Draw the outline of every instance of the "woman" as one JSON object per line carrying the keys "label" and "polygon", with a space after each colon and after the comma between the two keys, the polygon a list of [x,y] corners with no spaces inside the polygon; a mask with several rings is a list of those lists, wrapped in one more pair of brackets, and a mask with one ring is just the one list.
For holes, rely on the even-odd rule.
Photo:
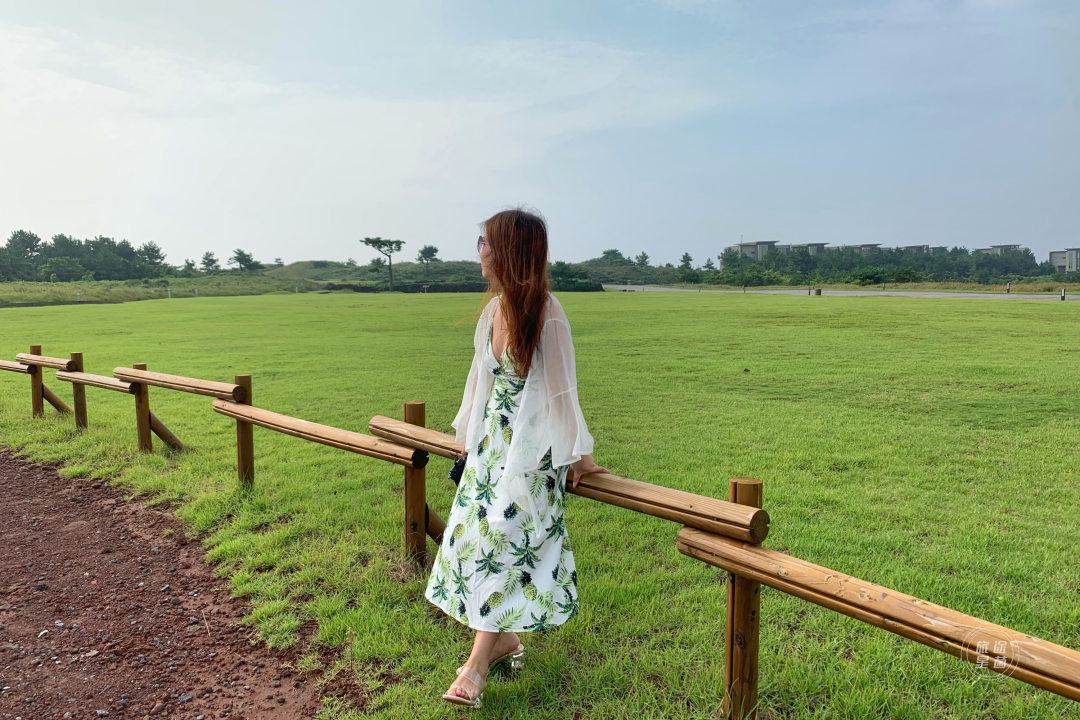
{"label": "woman", "polygon": [[425,594],[437,607],[477,632],[471,654],[444,698],[449,702],[479,707],[490,663],[508,658],[514,668],[523,666],[523,651],[517,633],[559,626],[578,612],[577,575],[564,518],[565,483],[569,469],[574,487],[583,474],[608,471],[592,461],[593,443],[578,403],[573,348],[569,325],[559,302],[547,291],[547,227],[540,216],[518,209],[501,212],[488,219],[478,243],[482,273],[489,281],[489,299],[478,322],[474,338],[474,356],[460,409],[453,424],[465,452],[466,464]]}

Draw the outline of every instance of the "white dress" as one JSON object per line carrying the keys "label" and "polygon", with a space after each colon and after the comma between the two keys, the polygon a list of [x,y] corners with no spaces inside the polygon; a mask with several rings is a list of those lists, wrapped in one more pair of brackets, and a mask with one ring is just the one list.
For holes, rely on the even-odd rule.
{"label": "white dress", "polygon": [[572,340],[566,316],[557,300],[550,295],[544,313],[540,340],[527,378],[518,377],[506,353],[497,360],[491,350],[491,328],[498,297],[484,309],[474,337],[474,356],[461,407],[454,423],[458,442],[463,442],[469,456],[425,594],[433,604],[473,629],[489,631],[539,631],[562,624],[578,612],[577,574],[565,521],[565,482],[569,465],[592,451],[593,442],[578,404]]}

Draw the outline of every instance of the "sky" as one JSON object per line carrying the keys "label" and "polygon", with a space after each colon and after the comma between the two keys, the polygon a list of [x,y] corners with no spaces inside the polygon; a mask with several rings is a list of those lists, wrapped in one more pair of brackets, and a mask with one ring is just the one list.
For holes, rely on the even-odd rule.
{"label": "sky", "polygon": [[523,204],[538,209],[548,221],[552,260],[581,261],[610,248],[675,264],[686,251],[700,264],[737,241],[960,245],[1023,244],[1044,261],[1049,250],[1080,245],[1080,3],[992,0],[862,2],[682,0],[300,2],[229,0],[177,2],[52,0],[48,3],[0,0],[0,235],[22,228],[42,235],[106,236],[160,244],[174,265],[212,250],[222,259],[241,247],[263,261],[374,257],[359,241],[368,235],[403,240],[409,260],[425,244],[437,245],[443,259],[474,259],[480,222],[499,210]]}

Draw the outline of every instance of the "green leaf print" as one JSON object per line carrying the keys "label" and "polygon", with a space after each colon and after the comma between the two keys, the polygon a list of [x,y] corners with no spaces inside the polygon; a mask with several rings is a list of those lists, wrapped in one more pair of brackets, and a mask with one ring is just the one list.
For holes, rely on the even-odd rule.
{"label": "green leaf print", "polygon": [[495,437],[502,427],[502,423],[501,419],[503,416],[497,413],[493,413],[487,420],[486,429],[486,436]]}
{"label": "green leaf print", "polygon": [[464,575],[459,563],[459,568],[452,572],[453,581],[455,585],[454,594],[466,597],[471,593],[468,581],[471,579],[472,575]]}
{"label": "green leaf print", "polygon": [[509,631],[514,627],[520,623],[524,615],[524,608],[515,608],[504,611],[497,619],[495,624],[498,631],[502,632]]}
{"label": "green leaf print", "polygon": [[523,533],[527,537],[535,534],[535,525],[531,516],[525,516],[519,524],[519,531]]}
{"label": "green leaf print", "polygon": [[567,598],[564,602],[558,604],[557,606],[560,613],[567,614],[570,618],[577,613],[578,607],[578,601],[568,592],[566,592]]}
{"label": "green leaf print", "polygon": [[495,467],[501,460],[503,456],[501,450],[492,450],[482,461],[483,468],[489,475],[493,471]]}
{"label": "green leaf print", "polygon": [[505,596],[510,596],[517,592],[521,585],[521,580],[523,575],[523,571],[511,568],[507,570],[503,581],[501,589]]}
{"label": "green leaf print", "polygon": [[542,593],[538,594],[534,602],[538,608],[546,614],[554,615],[556,611],[555,603],[553,599],[553,594],[550,590]]}
{"label": "green leaf print", "polygon": [[566,531],[564,521],[565,515],[559,515],[552,518],[552,522],[547,531],[547,539],[564,537]]}
{"label": "green leaf print", "polygon": [[555,626],[548,622],[548,613],[543,613],[539,619],[533,613],[529,613],[534,623],[524,628],[525,631],[529,631],[544,630]]}
{"label": "green leaf print", "polygon": [[482,502],[490,506],[497,497],[495,493],[495,487],[498,481],[490,481],[488,482],[478,483],[475,498],[476,502]]}
{"label": "green leaf print", "polygon": [[481,550],[482,558],[476,562],[476,568],[477,572],[483,571],[485,578],[493,574],[499,574],[503,572],[504,568],[503,564],[499,562],[495,559],[498,554],[496,550],[492,549],[489,553],[485,553]]}
{"label": "green leaf print", "polygon": [[573,584],[570,573],[565,566],[560,566],[558,569],[558,575],[556,579],[556,584],[566,592],[569,592],[569,589]]}
{"label": "green leaf print", "polygon": [[437,562],[442,576],[444,577],[449,575],[451,571],[450,563],[448,557],[440,550]]}
{"label": "green leaf print", "polygon": [[488,435],[485,435],[479,443],[478,448],[478,456],[482,456],[490,444],[490,440]]}
{"label": "green leaf print", "polygon": [[487,541],[492,549],[499,554],[504,553],[508,548],[508,539],[506,533],[501,530],[496,529],[494,530],[490,530],[487,537]]}
{"label": "green leaf print", "polygon": [[535,499],[538,499],[543,491],[545,486],[545,478],[541,475],[537,474],[530,477],[528,486],[530,495]]}
{"label": "green leaf print", "polygon": [[518,568],[526,564],[530,568],[534,568],[539,559],[537,552],[540,546],[530,546],[528,535],[526,535],[521,547],[511,541],[510,544],[511,548],[510,553],[516,559],[513,565]]}
{"label": "green leaf print", "polygon": [[460,563],[474,555],[477,547],[477,538],[473,538],[463,543],[459,543],[456,553],[456,557]]}
{"label": "green leaf print", "polygon": [[516,402],[516,397],[520,392],[521,388],[517,388],[517,392],[512,388],[502,391],[496,386],[495,390],[496,410],[500,411],[504,411],[512,413],[518,406]]}
{"label": "green leaf print", "polygon": [[436,600],[449,600],[449,593],[447,592],[446,581],[444,577],[438,577],[437,582],[432,589],[432,597]]}

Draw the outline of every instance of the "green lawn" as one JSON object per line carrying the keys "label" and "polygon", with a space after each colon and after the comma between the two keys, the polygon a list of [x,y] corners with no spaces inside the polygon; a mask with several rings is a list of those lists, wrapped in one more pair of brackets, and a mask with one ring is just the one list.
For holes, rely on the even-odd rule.
{"label": "green lawn", "polygon": [[[1080,473],[1077,368],[1080,307],[1077,303],[659,293],[582,293],[561,296],[575,332],[581,401],[597,443],[595,457],[618,475],[724,498],[729,475],[759,476],[773,524],[766,546],[1070,647],[1080,648]],[[456,710],[439,699],[466,651],[470,632],[423,599],[426,577],[410,576],[402,557],[402,468],[256,429],[256,482],[248,497],[237,492],[233,423],[211,411],[211,399],[151,389],[151,408],[194,452],[137,456],[132,398],[89,387],[91,431],[76,435],[70,417],[31,422],[27,376],[0,372],[0,440],[40,459],[63,460],[71,477],[114,477],[134,492],[179,502],[179,514],[204,541],[208,558],[255,607],[250,618],[271,645],[290,645],[305,622],[318,628],[303,663],[355,675],[370,694],[368,713],[380,718],[718,718],[722,689],[725,591],[721,572],[676,552],[677,525],[570,495],[566,517],[579,572],[582,612],[561,628],[525,637],[528,663],[517,677],[495,672],[481,711]],[[47,355],[84,351],[88,371],[109,375],[114,366],[146,361],[152,370],[217,380],[251,372],[257,406],[361,432],[374,413],[400,417],[404,400],[426,400],[429,425],[448,432],[468,369],[477,295],[302,294],[0,310],[0,357],[7,359],[39,342]],[[763,718],[1080,718],[1080,706],[1018,682],[978,679],[957,659],[765,588],[762,598],[760,675]],[[429,503],[445,517],[453,494],[446,461],[434,457],[429,467]],[[68,399],[71,389],[47,373],[47,383]]]}

